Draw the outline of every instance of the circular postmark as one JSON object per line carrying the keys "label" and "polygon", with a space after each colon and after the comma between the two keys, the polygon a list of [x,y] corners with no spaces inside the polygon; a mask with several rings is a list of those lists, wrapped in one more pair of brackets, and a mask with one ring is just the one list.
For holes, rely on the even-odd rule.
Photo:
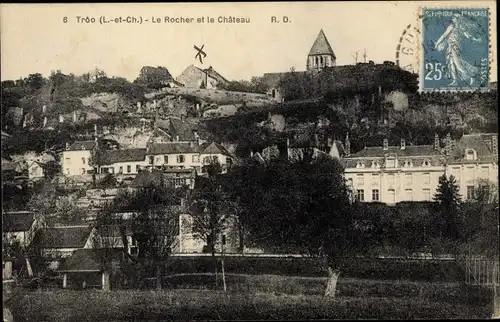
{"label": "circular postmark", "polygon": [[401,35],[398,42],[396,49],[396,65],[405,70],[412,73],[418,74],[419,70],[418,53],[418,45],[420,36],[420,32],[419,28],[415,22],[406,26]]}

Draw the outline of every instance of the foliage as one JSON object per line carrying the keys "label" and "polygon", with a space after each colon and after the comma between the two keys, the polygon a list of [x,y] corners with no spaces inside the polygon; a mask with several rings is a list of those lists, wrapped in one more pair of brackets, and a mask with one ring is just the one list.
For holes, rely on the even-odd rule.
{"label": "foliage", "polygon": [[[104,207],[98,215],[94,226],[103,236],[110,233],[110,229],[118,228],[123,248],[128,249],[128,235],[137,241],[138,258],[127,256],[127,262],[122,263],[123,270],[130,269],[129,273],[139,281],[147,274],[151,277],[152,269],[156,272],[157,287],[161,287],[161,278],[164,266],[177,242],[179,228],[179,216],[175,207],[178,203],[179,197],[177,193],[173,188],[163,185],[151,185],[132,191],[123,191],[109,204]],[[103,265],[110,264],[106,253],[98,249],[107,248],[114,245],[95,245]],[[132,212],[131,218],[121,219],[118,214],[122,212]],[[129,235],[126,230],[130,231]]]}
{"label": "foliage", "polygon": [[240,220],[251,237],[250,244],[274,252],[283,252],[302,253],[317,256],[327,256],[333,266],[341,266],[341,259],[351,253],[357,246],[353,244],[354,238],[354,227],[351,214],[351,209],[341,164],[334,158],[318,158],[311,163],[303,162],[291,163],[280,161],[272,162],[267,166],[249,164],[234,168],[229,175],[233,176],[229,181],[233,183],[233,188],[237,193],[241,210]]}
{"label": "foliage", "polygon": [[96,188],[101,189],[110,189],[114,188],[118,186],[118,182],[116,178],[113,174],[109,173],[96,183]]}
{"label": "foliage", "polygon": [[436,225],[437,229],[443,232],[443,237],[458,241],[460,237],[459,230],[459,223],[461,219],[461,213],[460,204],[461,197],[459,193],[459,188],[455,178],[451,175],[448,179],[446,175],[442,175],[439,179],[438,187],[433,199],[436,203],[436,212],[438,215]]}
{"label": "foliage", "polygon": [[262,77],[252,77],[250,81],[244,80],[237,81],[233,81],[226,83],[220,82],[217,84],[217,88],[223,90],[241,92],[258,93],[265,94],[269,87],[264,81]]}

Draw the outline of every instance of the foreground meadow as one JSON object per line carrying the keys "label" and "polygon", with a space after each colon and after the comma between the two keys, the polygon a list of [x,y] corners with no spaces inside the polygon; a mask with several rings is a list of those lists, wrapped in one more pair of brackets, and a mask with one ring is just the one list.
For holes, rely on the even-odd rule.
{"label": "foreground meadow", "polygon": [[214,276],[203,274],[195,276],[181,275],[171,277],[166,283],[166,289],[160,291],[146,290],[115,290],[108,292],[93,290],[78,291],[57,289],[28,291],[20,290],[8,303],[16,321],[102,321],[187,320],[236,320],[251,319],[274,320],[301,319],[430,319],[445,318],[474,319],[491,317],[491,290],[450,283],[436,283],[350,279],[341,279],[338,285],[336,298],[324,298],[322,294],[325,283],[325,278],[307,278],[266,275],[257,276],[241,275],[228,275],[227,280],[228,288],[227,292],[211,289],[207,285],[213,284]]}

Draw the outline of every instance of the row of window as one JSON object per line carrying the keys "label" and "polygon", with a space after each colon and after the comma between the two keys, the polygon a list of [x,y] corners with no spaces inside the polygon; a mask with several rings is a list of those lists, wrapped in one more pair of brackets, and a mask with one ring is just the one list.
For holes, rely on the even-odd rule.
{"label": "row of window", "polygon": [[[396,160],[393,158],[387,158],[385,162],[385,167],[391,168],[396,166]],[[371,168],[380,168],[382,164],[378,161],[372,161],[371,166]],[[404,167],[413,167],[414,165],[412,161],[406,160],[408,161],[404,161],[403,166]],[[421,164],[421,166],[426,167],[427,167],[431,166],[431,162],[428,160],[424,160]],[[361,161],[360,161],[356,163],[356,168],[365,168],[365,163]]]}
{"label": "row of window", "polygon": [[[169,164],[169,155],[166,155],[162,156],[149,156],[149,164],[157,164],[162,162],[163,160],[163,164]],[[203,158],[203,163],[207,164],[211,162],[219,162],[219,160],[218,156],[208,156]],[[176,158],[176,162],[179,164],[185,163],[186,160],[185,155],[177,155]],[[192,155],[192,163],[199,163],[200,159],[199,155]],[[226,157],[226,162],[227,164],[231,164],[232,159],[228,157],[227,159]]]}
{"label": "row of window", "polygon": [[[387,189],[387,203],[395,203],[396,201],[395,197],[396,195],[394,189]],[[365,201],[365,189],[357,189],[356,192],[356,197],[358,201]],[[405,189],[405,196],[404,201],[413,201],[414,197],[412,189]],[[380,201],[380,190],[376,189],[371,190],[372,201]],[[423,200],[427,201],[431,201],[431,194],[430,189],[422,189]]]}
{"label": "row of window", "polygon": [[[413,173],[404,173],[404,183],[409,186],[414,184]],[[365,174],[356,174],[356,186],[365,186]],[[380,181],[380,174],[376,173],[371,175],[371,181],[372,185],[379,185]],[[422,180],[421,184],[426,185],[430,184],[430,173],[422,173]],[[395,185],[395,174],[387,174],[387,181],[388,185]],[[353,179],[348,179],[351,181]]]}
{"label": "row of window", "polygon": [[[476,192],[475,186],[467,186],[467,192],[466,196],[467,200],[474,200]],[[358,201],[365,201],[365,189],[357,189],[356,192],[356,197]],[[405,196],[404,201],[413,201],[413,189],[405,189]],[[376,189],[371,190],[372,194],[371,201],[380,201],[380,190]],[[388,203],[395,203],[395,189],[388,189]],[[431,196],[430,189],[422,189],[423,200],[427,201],[431,201]]]}

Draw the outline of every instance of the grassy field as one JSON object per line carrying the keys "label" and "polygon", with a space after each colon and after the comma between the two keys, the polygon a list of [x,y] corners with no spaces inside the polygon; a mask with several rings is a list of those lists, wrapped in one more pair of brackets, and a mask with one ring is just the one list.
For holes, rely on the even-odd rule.
{"label": "grassy field", "polygon": [[487,289],[447,283],[437,283],[343,279],[339,280],[337,297],[333,299],[321,297],[325,286],[325,278],[296,278],[266,275],[257,276],[231,275],[227,277],[228,291],[225,293],[219,290],[207,289],[207,285],[212,285],[215,279],[213,275],[202,275],[193,276],[181,275],[171,277],[168,283],[171,288],[161,291],[116,290],[111,292],[93,291],[49,290],[21,291],[7,304],[14,314],[15,321],[120,321],[218,319],[228,320],[255,319],[408,319],[460,318],[467,319],[491,317],[491,292]]}

